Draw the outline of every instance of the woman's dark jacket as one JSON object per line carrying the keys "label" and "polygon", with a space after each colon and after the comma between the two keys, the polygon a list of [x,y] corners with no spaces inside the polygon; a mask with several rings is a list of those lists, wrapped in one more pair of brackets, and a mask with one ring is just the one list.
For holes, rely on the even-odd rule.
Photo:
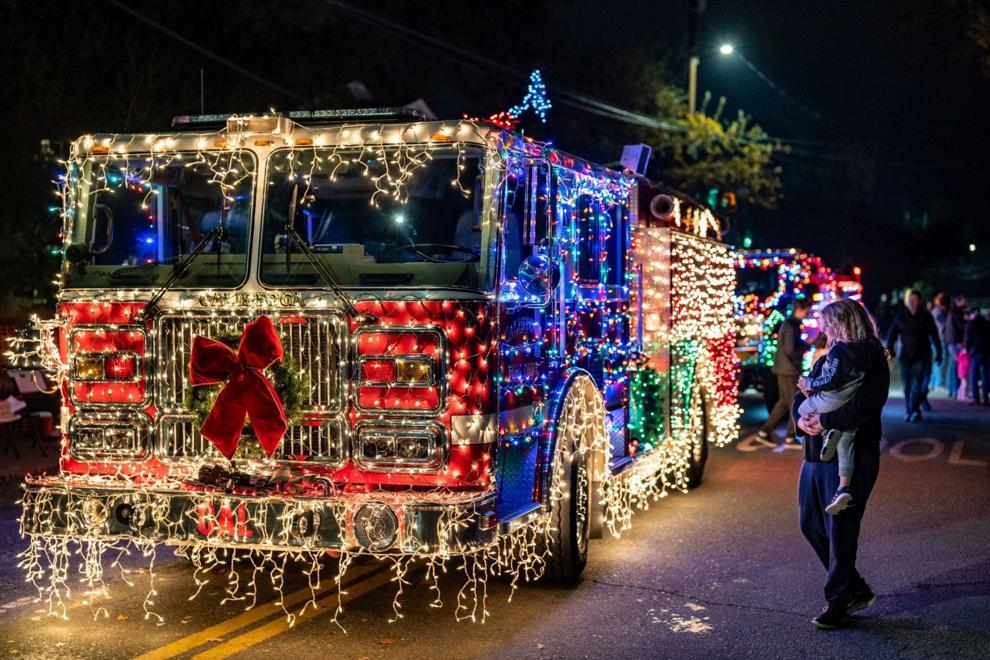
{"label": "woman's dark jacket", "polygon": [[[849,430],[857,429],[854,441],[856,449],[855,456],[857,464],[862,457],[879,455],[882,431],[881,418],[882,410],[886,402],[890,385],[890,375],[886,355],[878,341],[860,347],[868,356],[864,379],[858,394],[844,406],[832,412],[822,414],[820,420],[823,427],[827,429]],[[803,445],[805,462],[819,462],[823,441],[820,435],[804,439]],[[795,422],[800,419],[799,407],[806,397],[799,391],[792,404],[792,412]],[[809,379],[820,377],[825,360],[821,357],[812,368]]]}
{"label": "woman's dark jacket", "polygon": [[977,316],[968,322],[965,328],[965,339],[964,344],[967,351],[971,354],[986,355],[990,355],[990,322],[982,316]]}

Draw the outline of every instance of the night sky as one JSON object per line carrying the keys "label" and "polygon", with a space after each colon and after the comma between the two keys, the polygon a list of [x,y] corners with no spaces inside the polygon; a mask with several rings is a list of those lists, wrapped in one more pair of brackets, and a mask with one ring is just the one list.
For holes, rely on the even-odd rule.
{"label": "night sky", "polygon": [[[951,287],[986,296],[990,268],[968,269],[961,280],[951,263],[953,255],[964,256],[971,241],[990,251],[984,192],[988,188],[990,81],[983,74],[952,3],[905,0],[897,2],[762,2],[742,0],[710,0],[702,17],[699,90],[726,97],[729,110],[742,109],[774,136],[794,140],[791,153],[779,159],[784,169],[784,198],[777,212],[761,213],[750,219],[755,247],[796,245],[821,254],[838,267],[862,264],[870,294],[926,278],[934,288]],[[575,8],[592,15],[599,41],[636,37],[653,38],[673,46],[672,70],[682,74],[685,66],[676,48],[683,45],[688,3],[609,2],[620,13],[638,14],[637,20],[605,21],[598,2],[579,2]],[[728,41],[787,95],[781,96],[736,58],[719,55],[718,46]],[[951,265],[931,273],[917,257],[927,249],[932,260]],[[612,30],[603,40],[601,29]]]}
{"label": "night sky", "polygon": [[[731,218],[734,239],[750,234],[754,247],[804,247],[839,268],[862,265],[869,299],[895,287],[921,282],[928,288],[988,295],[990,231],[983,200],[988,172],[990,79],[980,69],[980,54],[966,34],[965,4],[987,0],[868,2],[769,2],[710,0],[702,16],[700,90],[726,97],[728,113],[741,109],[792,150],[777,159],[783,170],[784,193],[778,210],[744,209]],[[205,71],[207,112],[239,112],[300,107],[299,101],[256,82],[165,34],[168,30],[321,107],[400,104],[421,96],[442,116],[489,115],[520,100],[526,82],[488,67],[467,63],[382,24],[359,20],[327,0],[302,0],[296,3],[227,3],[216,0],[146,4],[108,0],[73,3],[41,1],[0,3],[0,64],[9,96],[2,109],[9,156],[0,169],[0,231],[17,231],[51,204],[50,174],[39,169],[38,140],[52,139],[56,152],[84,132],[166,130],[170,116],[199,111],[199,69]],[[626,84],[637,70],[656,60],[665,63],[671,81],[685,85],[685,48],[689,0],[646,2],[577,0],[537,3],[509,0],[495,4],[353,0],[353,4],[380,18],[409,27],[523,73],[541,66],[551,96],[563,86],[624,107],[642,107],[641,91]],[[556,104],[546,126],[531,127],[531,133],[577,153],[606,163],[617,159],[625,126]],[[778,93],[736,58],[717,54],[722,42],[729,42],[785,94]],[[35,271],[55,268],[45,257],[0,277],[40,280]],[[10,263],[40,239],[7,242],[0,263]],[[357,102],[346,90],[351,80],[364,82],[374,98]],[[119,5],[138,8],[153,25],[141,22]]]}

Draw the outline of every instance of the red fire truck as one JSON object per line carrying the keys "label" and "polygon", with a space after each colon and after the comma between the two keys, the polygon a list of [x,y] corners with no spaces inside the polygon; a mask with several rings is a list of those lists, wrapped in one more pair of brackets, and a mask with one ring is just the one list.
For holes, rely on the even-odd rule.
{"label": "red fire truck", "polygon": [[483,553],[510,570],[531,550],[526,569],[573,581],[585,566],[589,538],[627,526],[630,509],[669,488],[686,489],[701,481],[710,442],[727,443],[737,434],[733,259],[710,212],[652,190],[631,174],[598,166],[512,132],[467,121],[427,121],[405,108],[179,118],[169,133],[87,135],[74,143],[64,184],[64,258],[56,316],[39,342],[63,396],[60,473],[27,479],[22,521],[33,579],[42,580],[45,562],[30,559],[85,545],[88,569],[97,550],[166,543],[196,554],[231,548],[247,552],[443,557]]}

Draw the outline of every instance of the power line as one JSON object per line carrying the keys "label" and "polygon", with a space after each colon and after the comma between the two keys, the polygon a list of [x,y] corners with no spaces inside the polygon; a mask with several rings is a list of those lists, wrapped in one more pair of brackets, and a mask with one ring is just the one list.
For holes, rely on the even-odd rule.
{"label": "power line", "polygon": [[303,103],[308,102],[307,98],[257,74],[242,67],[237,64],[175,32],[145,15],[117,0],[105,0],[111,5],[123,11],[138,20],[190,48],[217,62],[223,66],[243,76],[278,92],[283,95]]}
{"label": "power line", "polygon": [[[474,66],[483,70],[500,72],[520,81],[528,80],[529,73],[485,57],[428,34],[370,12],[355,7],[339,0],[324,0],[325,3],[352,15],[363,21],[383,27],[420,41],[450,57],[451,53],[458,56],[456,61]],[[555,87],[555,93],[560,103],[602,116],[652,129],[675,130],[683,129],[668,122],[612,104],[565,87]]]}
{"label": "power line", "polygon": [[[389,29],[408,39],[420,42],[420,45],[458,63],[469,65],[486,72],[499,72],[519,81],[527,81],[529,73],[485,57],[441,39],[349,4],[340,0],[324,0],[325,3],[352,15],[365,22]],[[678,132],[687,132],[682,126],[612,104],[565,87],[554,86],[554,96],[560,103],[586,112],[618,121],[646,127],[651,129]],[[736,141],[748,144],[761,144],[772,145],[776,143],[842,148],[848,148],[848,145],[790,138],[770,138],[761,141],[738,137]],[[786,97],[785,93],[745,59],[747,64],[772,87]],[[788,99],[794,103],[800,105],[796,100]]]}
{"label": "power line", "polygon": [[[355,7],[339,0],[323,0],[328,4],[338,8],[366,22],[396,31],[403,37],[420,41],[422,45],[454,61],[470,65],[485,71],[497,71],[519,81],[528,79],[528,73],[494,60],[484,57],[440,39]],[[612,104],[565,87],[555,87],[555,95],[560,103],[597,116],[658,130],[685,132],[684,127]],[[235,72],[301,103],[306,103],[309,99],[237,64],[176,32],[117,0],[105,1],[143,23],[215,61]],[[749,144],[768,144],[804,145],[815,147],[845,149],[848,145],[795,138],[771,138],[761,141],[738,137],[737,141]],[[768,83],[783,94],[773,83],[766,79]]]}

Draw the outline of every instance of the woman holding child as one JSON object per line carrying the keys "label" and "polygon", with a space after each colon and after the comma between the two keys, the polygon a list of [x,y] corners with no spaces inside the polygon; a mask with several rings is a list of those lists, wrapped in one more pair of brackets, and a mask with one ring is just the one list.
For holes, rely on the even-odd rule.
{"label": "woman holding child", "polygon": [[869,496],[878,476],[881,432],[881,412],[888,396],[890,377],[886,353],[872,318],[859,303],[843,298],[822,309],[820,322],[828,340],[828,353],[816,362],[808,376],[799,382],[800,390],[792,403],[792,413],[803,435],[804,460],[799,479],[800,527],[828,572],[825,588],[827,607],[813,621],[818,628],[837,628],[848,624],[848,614],[873,605],[877,598],[855,567],[860,526]]}

